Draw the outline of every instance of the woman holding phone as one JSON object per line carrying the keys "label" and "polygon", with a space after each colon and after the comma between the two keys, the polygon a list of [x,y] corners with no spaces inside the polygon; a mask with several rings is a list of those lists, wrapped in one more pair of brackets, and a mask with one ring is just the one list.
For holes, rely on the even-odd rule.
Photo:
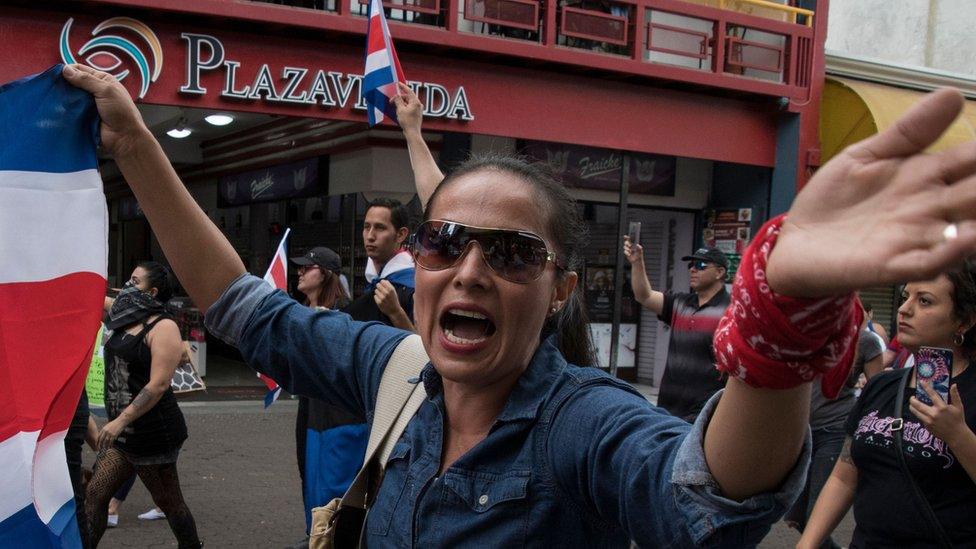
{"label": "woman holding phone", "polygon": [[[869,379],[846,424],[848,435],[838,461],[818,499],[798,547],[818,548],[853,504],[856,527],[851,547],[976,547],[976,375],[976,368],[970,366],[976,354],[976,265],[971,260],[933,279],[906,284],[902,296],[904,301],[898,311],[898,341],[913,353],[930,346],[951,351],[951,384],[947,395],[938,394],[928,382],[917,383],[917,367],[888,371]],[[899,385],[904,383],[902,413],[895,414]],[[899,444],[912,479],[907,478],[897,451]],[[917,389],[930,398],[932,406],[918,399]],[[900,443],[894,439],[900,433]]]}
{"label": "woman holding phone", "polygon": [[[853,293],[858,288],[934,276],[976,249],[976,150],[960,149],[941,155],[920,154],[957,117],[963,101],[959,93],[943,90],[927,97],[892,128],[845,151],[819,170],[794,203],[787,218],[772,219],[743,256],[729,317],[717,332],[719,367],[733,374],[692,425],[655,408],[630,386],[586,365],[590,355],[577,284],[584,233],[578,206],[560,182],[518,159],[496,158],[465,163],[436,187],[413,242],[416,272],[415,324],[429,362],[413,382],[422,384],[427,396],[392,449],[361,533],[368,547],[532,546],[627,547],[751,546],[758,543],[799,492],[809,457],[809,382],[822,372],[834,389],[848,377],[860,316]],[[69,82],[92,93],[101,118],[102,143],[118,162],[183,285],[207,317],[211,332],[238,345],[252,366],[272,376],[289,391],[325,400],[372,419],[381,378],[394,350],[409,333],[377,323],[357,323],[342,313],[309,310],[247,273],[236,252],[188,193],[140,116],[127,91],[110,75],[74,64],[63,71]]]}

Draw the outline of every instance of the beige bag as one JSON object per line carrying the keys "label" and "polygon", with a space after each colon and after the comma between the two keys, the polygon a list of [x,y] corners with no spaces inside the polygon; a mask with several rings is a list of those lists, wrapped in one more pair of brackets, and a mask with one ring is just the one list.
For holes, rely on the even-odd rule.
{"label": "beige bag", "polygon": [[417,378],[429,361],[418,335],[410,335],[397,346],[386,366],[381,379],[363,466],[343,497],[334,499],[325,506],[312,509],[312,521],[309,544],[311,549],[343,549],[362,545],[362,531],[368,506],[371,502],[372,491],[379,487],[385,466],[393,447],[427,396],[422,383],[409,383],[410,379]]}

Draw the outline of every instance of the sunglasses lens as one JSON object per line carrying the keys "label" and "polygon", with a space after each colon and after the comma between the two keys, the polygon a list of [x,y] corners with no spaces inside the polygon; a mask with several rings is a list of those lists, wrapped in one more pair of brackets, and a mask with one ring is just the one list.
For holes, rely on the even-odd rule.
{"label": "sunglasses lens", "polygon": [[467,243],[468,238],[463,235],[463,228],[455,224],[433,221],[429,221],[421,225],[417,232],[415,247],[415,261],[424,268],[430,270],[443,270],[453,265],[462,254]]}
{"label": "sunglasses lens", "polygon": [[459,224],[439,221],[428,221],[421,225],[416,234],[414,245],[415,261],[423,268],[429,270],[442,270],[453,266],[464,253],[471,240],[478,241],[485,261],[493,271],[506,280],[518,283],[527,283],[539,277],[545,268],[548,254],[544,241],[533,235],[510,230],[469,228]]}
{"label": "sunglasses lens", "polygon": [[701,271],[707,269],[708,263],[704,261],[695,261],[688,263],[688,270],[695,269]]}
{"label": "sunglasses lens", "polygon": [[534,280],[540,276],[545,267],[547,252],[544,242],[536,237],[512,231],[506,231],[490,238],[490,242],[481,241],[486,260],[493,270],[507,280],[518,283],[525,283]]}

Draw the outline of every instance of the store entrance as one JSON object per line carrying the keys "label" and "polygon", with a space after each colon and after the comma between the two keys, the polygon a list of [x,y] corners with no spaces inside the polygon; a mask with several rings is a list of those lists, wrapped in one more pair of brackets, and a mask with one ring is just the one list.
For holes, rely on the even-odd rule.
{"label": "store entrance", "polygon": [[[589,232],[590,243],[585,252],[585,266],[582,278],[591,334],[597,356],[597,364],[604,369],[609,367],[614,276],[617,248],[621,243],[618,226],[618,206],[613,204],[583,203],[583,210]],[[682,211],[632,206],[628,209],[628,222],[637,221],[642,222],[640,242],[644,249],[645,268],[653,288],[660,290],[688,291],[688,272],[680,258],[691,251],[694,245],[695,213]],[[657,386],[662,376],[668,353],[669,328],[651,312],[643,308],[634,299],[630,281],[630,269],[627,265],[624,274],[623,297],[621,307],[621,325],[618,343],[618,376],[624,380]]]}

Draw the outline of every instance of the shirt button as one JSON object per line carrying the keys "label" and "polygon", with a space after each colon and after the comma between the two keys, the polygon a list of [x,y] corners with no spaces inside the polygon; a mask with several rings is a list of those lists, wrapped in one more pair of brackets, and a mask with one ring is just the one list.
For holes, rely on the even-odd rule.
{"label": "shirt button", "polygon": [[487,495],[481,495],[478,501],[478,502],[480,505],[484,505],[488,502],[488,498],[489,499]]}

